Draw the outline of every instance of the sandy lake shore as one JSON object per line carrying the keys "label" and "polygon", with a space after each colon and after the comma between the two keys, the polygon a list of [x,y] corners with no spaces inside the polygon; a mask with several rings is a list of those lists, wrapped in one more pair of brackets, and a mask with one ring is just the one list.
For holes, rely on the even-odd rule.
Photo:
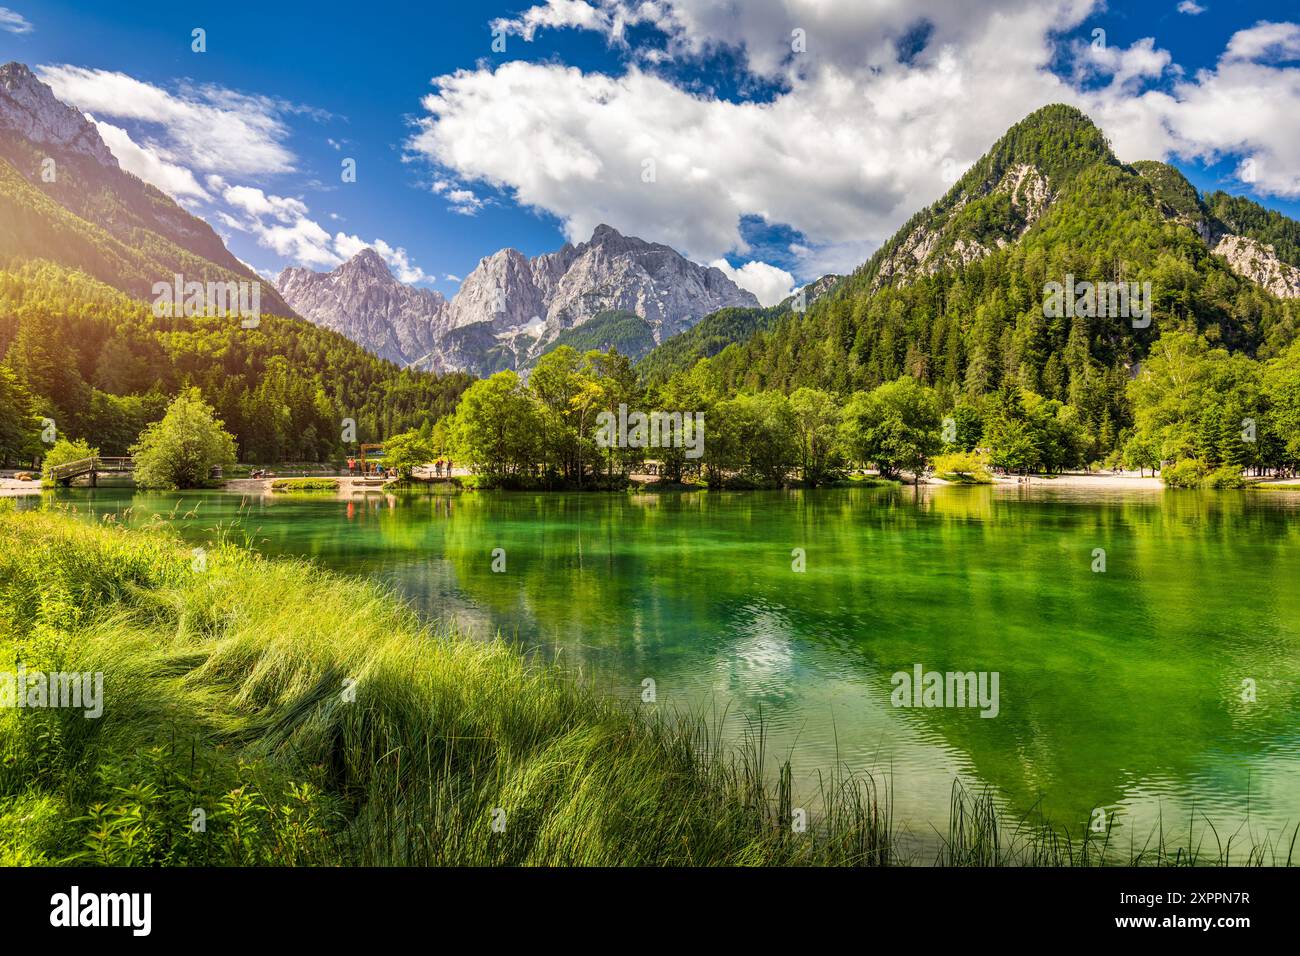
{"label": "sandy lake shore", "polygon": [[1163,482],[1158,476],[1146,475],[1141,476],[1135,472],[1109,473],[1089,473],[1072,472],[1051,476],[1030,476],[1022,482],[1013,476],[1009,477],[995,477],[995,486],[1008,486],[1055,487],[1088,488],[1103,490],[1127,489],[1132,490],[1160,490],[1164,488]]}
{"label": "sandy lake shore", "polygon": [[[1021,481],[1014,477],[996,477],[992,486],[1001,488],[1012,487],[1091,489],[1108,492],[1118,490],[1158,491],[1165,488],[1159,476],[1141,475],[1135,472],[1105,473],[1072,472],[1053,476],[1032,476]],[[222,487],[227,492],[250,495],[268,495],[273,493],[271,486],[274,479],[245,479],[229,479]],[[42,489],[39,481],[22,481],[9,477],[0,477],[0,498],[39,494]],[[383,490],[378,480],[365,481],[344,476],[340,478],[341,487],[338,493],[345,496],[358,493],[377,492]],[[1251,485],[1294,488],[1300,493],[1300,478],[1266,478],[1262,479],[1248,479]],[[951,483],[932,478],[923,483],[932,486],[943,486]],[[461,469],[457,469],[458,475],[463,473]]]}

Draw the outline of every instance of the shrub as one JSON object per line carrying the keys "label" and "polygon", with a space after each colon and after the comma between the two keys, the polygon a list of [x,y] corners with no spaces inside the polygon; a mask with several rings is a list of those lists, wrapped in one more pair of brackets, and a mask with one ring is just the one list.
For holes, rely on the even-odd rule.
{"label": "shrub", "polygon": [[971,483],[992,483],[992,478],[985,456],[972,452],[963,451],[939,455],[932,460],[932,465],[935,475],[947,481]]}
{"label": "shrub", "polygon": [[271,487],[274,492],[318,491],[333,492],[339,490],[339,480],[334,478],[282,478],[273,480]]}
{"label": "shrub", "polygon": [[1206,468],[1200,461],[1193,459],[1183,459],[1170,466],[1163,468],[1161,474],[1164,484],[1169,487],[1176,488],[1200,488],[1206,476]]}
{"label": "shrub", "polygon": [[1240,468],[1232,466],[1224,466],[1210,473],[1204,480],[1203,486],[1212,489],[1237,489],[1244,488],[1246,483]]}

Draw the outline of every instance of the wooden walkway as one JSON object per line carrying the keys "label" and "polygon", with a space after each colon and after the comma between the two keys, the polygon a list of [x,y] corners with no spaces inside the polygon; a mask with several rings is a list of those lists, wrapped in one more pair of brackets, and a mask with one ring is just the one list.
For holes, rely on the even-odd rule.
{"label": "wooden walkway", "polygon": [[96,487],[99,474],[129,474],[133,472],[133,459],[128,457],[106,457],[94,456],[66,463],[55,467],[51,473],[56,482],[66,487],[76,478],[88,476],[91,487]]}

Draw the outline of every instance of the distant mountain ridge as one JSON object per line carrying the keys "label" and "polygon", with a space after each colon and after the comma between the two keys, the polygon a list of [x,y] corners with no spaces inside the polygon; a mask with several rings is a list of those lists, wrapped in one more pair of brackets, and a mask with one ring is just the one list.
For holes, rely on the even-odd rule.
{"label": "distant mountain ridge", "polygon": [[410,366],[434,348],[437,336],[448,329],[450,305],[440,292],[405,285],[398,281],[376,251],[368,247],[331,272],[323,273],[304,268],[287,268],[276,278],[276,287],[299,314],[316,325],[337,331],[373,353],[403,366]]}
{"label": "distant mountain ridge", "polygon": [[[620,234],[614,227],[598,225],[590,240],[530,259],[511,247],[480,260],[449,304],[438,294],[399,284],[371,249],[330,273],[287,268],[275,283],[289,304],[313,322],[339,331],[368,348],[414,367],[438,372],[469,371],[482,376],[503,369],[525,369],[558,340],[599,317],[619,313],[625,318],[618,337],[639,342],[641,333],[625,320],[630,316],[642,321],[653,344],[689,328],[705,316],[728,306],[758,307],[757,299],[717,269],[691,262],[667,246]],[[366,269],[356,264],[365,255]]]}

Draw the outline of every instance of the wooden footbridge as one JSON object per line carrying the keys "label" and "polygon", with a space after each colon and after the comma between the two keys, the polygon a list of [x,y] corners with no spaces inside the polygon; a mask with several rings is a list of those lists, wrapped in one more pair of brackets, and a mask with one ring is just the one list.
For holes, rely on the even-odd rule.
{"label": "wooden footbridge", "polygon": [[56,466],[52,470],[51,475],[57,483],[66,487],[75,479],[81,477],[88,477],[91,487],[97,486],[98,476],[102,474],[130,474],[133,470],[133,459],[128,457],[104,457],[96,456],[77,460]]}

